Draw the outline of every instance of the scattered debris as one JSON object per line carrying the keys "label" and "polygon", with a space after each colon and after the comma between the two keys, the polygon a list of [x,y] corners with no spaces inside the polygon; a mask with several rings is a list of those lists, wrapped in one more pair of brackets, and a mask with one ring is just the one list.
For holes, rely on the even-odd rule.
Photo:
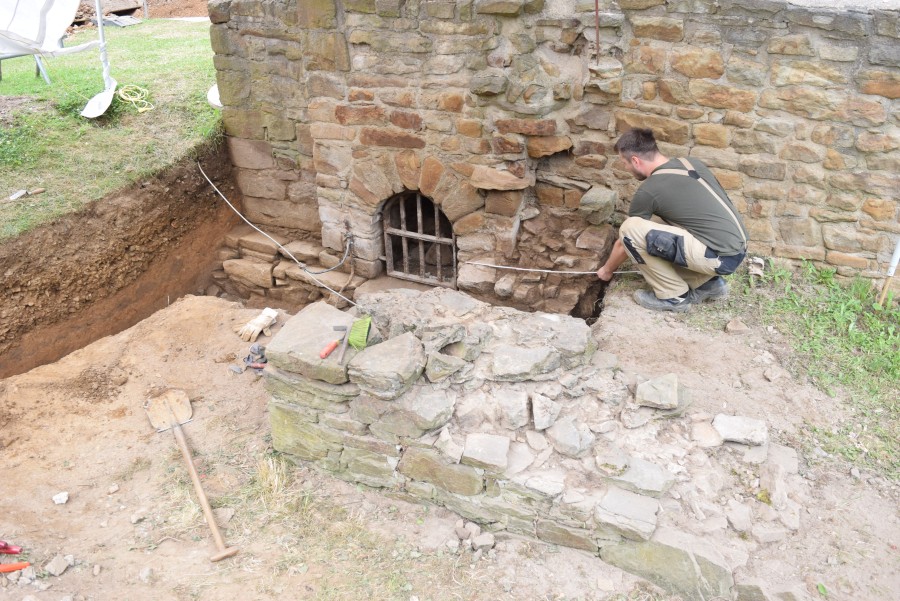
{"label": "scattered debris", "polygon": [[54,503],[59,505],[67,503],[69,496],[68,492],[63,491],[53,496],[52,499]]}

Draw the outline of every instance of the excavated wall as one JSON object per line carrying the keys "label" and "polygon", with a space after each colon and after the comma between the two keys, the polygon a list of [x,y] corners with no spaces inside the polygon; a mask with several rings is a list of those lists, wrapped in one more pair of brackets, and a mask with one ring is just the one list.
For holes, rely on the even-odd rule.
{"label": "excavated wall", "polygon": [[[568,313],[590,284],[590,278],[503,271],[471,262],[560,270],[590,271],[603,259],[636,184],[615,159],[611,146],[620,132],[636,125],[654,128],[667,155],[696,157],[708,163],[741,210],[752,234],[752,253],[831,266],[844,275],[882,276],[898,227],[900,55],[900,13],[895,10],[808,9],[772,0],[625,0],[600,2],[599,28],[592,1],[492,0],[427,1],[377,0],[285,2],[213,0],[209,5],[217,76],[237,179],[250,220],[265,227],[291,229],[288,238],[318,245],[311,267],[336,265],[349,236],[354,242],[352,265],[355,275],[370,278],[384,270],[385,247],[381,209],[391,196],[406,190],[431,198],[451,222],[457,250],[459,288],[482,298],[522,308]],[[246,265],[260,260],[243,249],[221,276],[244,288],[242,293],[277,298],[279,288],[307,286],[279,267],[284,257],[278,255],[265,267]],[[241,274],[250,268],[269,272],[252,283]]]}

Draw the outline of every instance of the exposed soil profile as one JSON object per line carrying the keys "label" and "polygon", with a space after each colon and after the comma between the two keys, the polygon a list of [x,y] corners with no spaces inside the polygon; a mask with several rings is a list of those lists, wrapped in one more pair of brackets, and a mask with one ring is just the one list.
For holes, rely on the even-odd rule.
{"label": "exposed soil profile", "polygon": [[[203,293],[214,267],[215,251],[224,235],[238,219],[218,197],[199,172],[196,158],[187,158],[152,178],[118,191],[78,211],[0,245],[3,284],[0,297],[0,379],[55,360],[102,337],[122,331],[188,293]],[[239,200],[231,184],[231,166],[223,147],[201,151],[199,160],[210,177],[233,199]]]}

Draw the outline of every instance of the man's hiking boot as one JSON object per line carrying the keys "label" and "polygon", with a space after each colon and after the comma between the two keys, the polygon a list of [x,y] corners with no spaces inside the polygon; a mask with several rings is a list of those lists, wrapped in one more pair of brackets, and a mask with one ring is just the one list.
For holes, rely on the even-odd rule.
{"label": "man's hiking boot", "polygon": [[685,298],[679,297],[668,299],[658,299],[652,291],[640,290],[634,293],[633,298],[639,305],[650,310],[657,311],[666,311],[682,313],[690,310],[691,305],[690,292]]}
{"label": "man's hiking boot", "polygon": [[702,285],[690,291],[689,296],[690,302],[698,304],[708,300],[718,300],[727,298],[729,293],[727,284],[721,276],[716,276]]}

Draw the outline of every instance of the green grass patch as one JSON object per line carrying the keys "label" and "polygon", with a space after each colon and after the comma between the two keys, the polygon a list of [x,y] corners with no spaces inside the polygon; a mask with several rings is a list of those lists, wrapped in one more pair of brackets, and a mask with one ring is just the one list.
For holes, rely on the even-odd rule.
{"label": "green grass patch", "polygon": [[763,278],[751,278],[744,272],[730,277],[731,295],[726,304],[712,305],[697,314],[708,319],[710,310],[741,317],[749,325],[775,326],[789,341],[791,354],[781,359],[793,373],[808,378],[829,395],[845,402],[851,416],[844,424],[809,426],[814,443],[859,465],[874,469],[894,480],[900,479],[900,332],[900,309],[890,293],[883,307],[877,303],[877,294],[870,281],[860,278],[849,280],[837,278],[834,270],[805,263],[799,270],[793,271],[770,263]]}
{"label": "green grass patch", "polygon": [[[131,85],[145,89],[153,110],[139,112],[137,106],[115,95],[106,115],[92,121],[79,115],[87,101],[104,88],[98,49],[44,60],[52,85],[35,76],[35,62],[31,56],[3,60],[3,78],[0,82],[0,201],[0,239],[10,238],[152,174],[188,155],[195,147],[220,134],[220,115],[206,101],[207,90],[216,82],[209,37],[209,24],[167,20],[150,20],[127,28],[105,28],[112,77],[123,87]],[[47,193],[14,201],[5,201],[15,190],[45,188]],[[97,38],[97,30],[81,32],[65,43],[70,46]]]}

